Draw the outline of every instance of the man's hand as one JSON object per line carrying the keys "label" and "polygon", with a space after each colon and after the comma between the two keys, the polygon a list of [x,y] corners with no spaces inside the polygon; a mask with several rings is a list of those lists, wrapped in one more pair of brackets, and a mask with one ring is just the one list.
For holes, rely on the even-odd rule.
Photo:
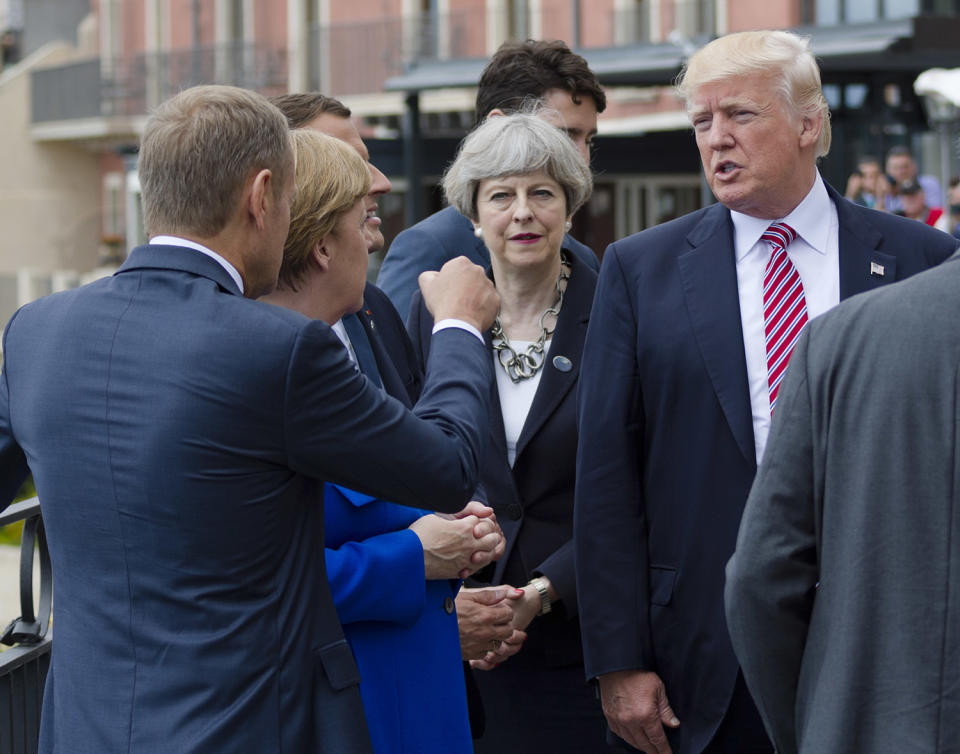
{"label": "man's hand", "polygon": [[474,659],[470,660],[470,665],[472,669],[479,670],[491,670],[522,649],[523,643],[527,637],[526,632],[514,629],[510,637],[504,640],[496,648],[489,651],[480,659]]}
{"label": "man's hand", "polygon": [[426,580],[464,578],[489,563],[503,552],[504,538],[499,526],[493,517],[478,518],[474,514],[455,519],[443,518],[434,514],[429,514],[414,521],[409,527],[420,539],[424,554],[425,576]]}
{"label": "man's hand", "polygon": [[456,597],[456,607],[461,646],[462,658],[468,660],[481,660],[496,647],[501,646],[513,637],[514,631],[512,624],[513,612],[510,606],[510,600],[518,599],[522,595],[522,591],[506,585],[476,589],[462,588]]}
{"label": "man's hand", "polygon": [[[434,514],[440,517],[451,520],[456,520],[475,515],[479,520],[474,530],[474,537],[480,538],[489,531],[489,523],[493,524],[501,535],[500,543],[491,551],[482,550],[474,552],[471,558],[471,565],[475,566],[471,572],[478,570],[491,562],[499,559],[505,550],[505,537],[503,537],[493,509],[478,501],[470,501],[462,510],[454,514],[440,513]],[[464,578],[471,573],[462,573],[459,578]]]}
{"label": "man's hand", "polygon": [[481,267],[470,262],[466,257],[460,256],[445,263],[440,271],[426,271],[420,274],[419,283],[425,304],[436,322],[446,319],[459,319],[472,325],[482,332],[489,328],[496,316],[500,305],[499,295]]}
{"label": "man's hand", "polygon": [[637,670],[628,670],[599,675],[599,682],[603,712],[612,731],[631,745],[647,754],[672,754],[662,725],[676,728],[681,724],[670,707],[662,681],[655,673]]}

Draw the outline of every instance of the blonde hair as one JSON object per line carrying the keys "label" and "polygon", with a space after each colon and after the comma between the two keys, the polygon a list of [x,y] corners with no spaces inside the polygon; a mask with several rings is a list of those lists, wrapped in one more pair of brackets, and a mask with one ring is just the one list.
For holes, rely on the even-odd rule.
{"label": "blonde hair", "polygon": [[705,84],[718,82],[753,74],[764,74],[776,77],[775,84],[785,103],[800,117],[821,118],[822,124],[816,147],[816,157],[823,157],[828,153],[831,141],[830,113],[822,88],[819,68],[809,46],[809,39],[789,32],[765,30],[729,34],[712,41],[690,57],[677,80],[677,91],[689,107],[697,89]]}
{"label": "blonde hair", "polygon": [[370,192],[371,176],[366,163],[353,148],[341,140],[311,129],[297,129],[290,132],[296,158],[295,184],[296,192],[291,208],[290,226],[284,249],[279,279],[281,285],[295,290],[306,274],[310,256],[315,246],[334,229],[341,217]]}

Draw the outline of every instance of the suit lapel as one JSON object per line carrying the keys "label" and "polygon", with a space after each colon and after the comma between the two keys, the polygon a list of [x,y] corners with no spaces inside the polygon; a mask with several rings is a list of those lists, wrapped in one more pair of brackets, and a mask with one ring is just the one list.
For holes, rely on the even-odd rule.
{"label": "suit lapel", "polygon": [[719,203],[709,209],[702,220],[686,238],[692,249],[678,256],[678,264],[685,300],[696,342],[723,412],[737,444],[745,458],[752,464],[756,461],[748,380],[746,369],[733,239],[733,231],[729,212]]}
{"label": "suit lapel", "polygon": [[[531,440],[558,407],[577,382],[593,296],[596,285],[596,277],[591,275],[583,263],[571,254],[571,276],[564,298],[564,302],[534,399],[518,440],[517,451],[518,458]],[[569,365],[569,371],[558,370],[554,360],[564,356],[563,366]]]}
{"label": "suit lapel", "polygon": [[883,240],[883,234],[870,223],[865,211],[860,210],[828,186],[828,191],[837,211],[840,285],[840,299],[843,300],[853,295],[896,281],[896,256],[877,251]]}

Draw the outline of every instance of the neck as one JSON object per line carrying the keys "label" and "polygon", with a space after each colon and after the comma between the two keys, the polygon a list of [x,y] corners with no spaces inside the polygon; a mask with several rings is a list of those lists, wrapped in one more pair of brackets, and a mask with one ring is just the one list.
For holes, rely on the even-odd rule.
{"label": "neck", "polygon": [[298,285],[298,289],[294,290],[282,284],[260,299],[269,303],[299,312],[309,318],[321,320],[332,326],[343,316],[343,312],[334,311],[329,305],[330,298],[324,295],[321,287],[313,277],[308,275],[307,279]]}
{"label": "neck", "polygon": [[[518,270],[492,262],[497,291],[501,296],[500,320],[503,330],[507,337],[519,340],[535,340],[540,336],[541,330],[539,320],[544,311],[555,304],[557,299],[557,281],[561,271],[560,253],[542,268]],[[548,327],[553,327],[556,322],[547,322]]]}

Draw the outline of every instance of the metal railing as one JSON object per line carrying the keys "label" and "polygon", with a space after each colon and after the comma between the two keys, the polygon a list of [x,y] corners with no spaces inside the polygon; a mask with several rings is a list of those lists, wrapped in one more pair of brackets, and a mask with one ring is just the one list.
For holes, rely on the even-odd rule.
{"label": "metal railing", "polygon": [[287,50],[273,46],[237,42],[204,46],[195,49],[141,53],[120,58],[87,60],[31,72],[32,99],[31,108],[32,122],[37,123],[114,115],[131,116],[143,115],[156,105],[183,89],[196,84],[229,84],[255,90],[270,96],[287,91]]}
{"label": "metal railing", "polygon": [[[33,498],[13,505],[0,514],[0,527],[19,521],[24,521],[20,561],[20,615],[8,624],[0,637],[0,642],[12,647],[0,654],[0,752],[15,754],[31,754],[37,750],[43,692],[50,659],[52,640],[48,633],[52,602],[52,571],[38,499]],[[40,584],[38,608],[34,607],[33,588],[34,556],[39,554]]]}

